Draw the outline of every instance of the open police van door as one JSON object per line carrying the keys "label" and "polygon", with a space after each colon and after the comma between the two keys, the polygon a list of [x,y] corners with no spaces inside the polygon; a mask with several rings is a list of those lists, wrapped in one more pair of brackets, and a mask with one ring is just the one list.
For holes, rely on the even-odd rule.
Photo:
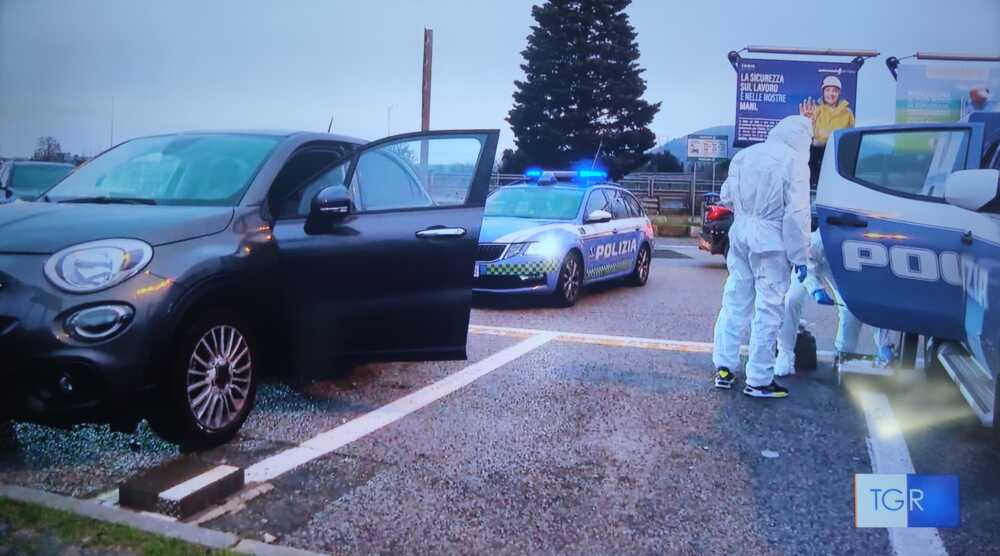
{"label": "open police van door", "polygon": [[983,124],[956,123],[859,128],[838,131],[831,140],[823,162],[816,202],[824,248],[839,291],[849,308],[860,320],[874,326],[951,340],[964,339],[965,299],[962,269],[962,253],[967,249],[971,219],[969,210],[948,203],[945,196],[946,183],[953,172],[980,166],[983,141]]}

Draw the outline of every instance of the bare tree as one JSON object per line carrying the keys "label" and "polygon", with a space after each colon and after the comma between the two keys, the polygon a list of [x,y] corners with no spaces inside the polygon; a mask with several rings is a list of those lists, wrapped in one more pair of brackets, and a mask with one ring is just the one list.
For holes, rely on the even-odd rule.
{"label": "bare tree", "polygon": [[38,138],[35,151],[33,156],[33,160],[44,161],[62,161],[63,155],[60,143],[53,136],[44,136]]}

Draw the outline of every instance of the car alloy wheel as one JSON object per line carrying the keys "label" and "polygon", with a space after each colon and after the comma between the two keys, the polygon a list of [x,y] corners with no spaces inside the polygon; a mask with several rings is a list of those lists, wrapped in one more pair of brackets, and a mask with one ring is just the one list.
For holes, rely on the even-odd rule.
{"label": "car alloy wheel", "polygon": [[579,255],[575,252],[569,252],[565,258],[559,272],[559,277],[556,286],[556,298],[558,303],[563,306],[571,306],[576,302],[580,295],[582,287],[582,266]]}
{"label": "car alloy wheel", "polygon": [[147,414],[149,425],[158,435],[188,451],[212,448],[231,440],[242,426],[253,408],[256,392],[258,354],[254,331],[236,312],[223,308],[208,310],[179,330],[170,365],[165,370],[161,402],[153,406]]}
{"label": "car alloy wheel", "polygon": [[635,268],[632,274],[627,281],[634,286],[643,286],[647,281],[649,276],[651,265],[651,252],[648,246],[643,245],[640,249],[637,255]]}
{"label": "car alloy wheel", "polygon": [[253,368],[249,346],[243,334],[233,326],[217,325],[206,332],[197,343],[189,359],[186,383],[189,408],[200,425],[209,430],[218,430],[226,428],[238,420],[249,397]]}

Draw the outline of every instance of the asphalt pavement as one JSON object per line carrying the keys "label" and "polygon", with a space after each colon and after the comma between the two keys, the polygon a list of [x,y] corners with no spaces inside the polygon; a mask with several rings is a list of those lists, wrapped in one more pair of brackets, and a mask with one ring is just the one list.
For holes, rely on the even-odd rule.
{"label": "asphalt pavement", "polygon": [[[114,503],[116,486],[139,473],[183,457],[247,468],[249,485],[240,500],[196,519],[204,527],[288,546],[330,553],[452,553],[889,554],[915,546],[907,532],[854,528],[853,474],[889,471],[870,457],[888,438],[899,437],[915,473],[959,474],[962,492],[962,528],[924,531],[932,542],[917,545],[919,555],[940,546],[948,555],[1000,553],[997,459],[983,430],[950,382],[926,381],[912,370],[892,379],[853,379],[841,384],[826,361],[818,370],[786,379],[792,395],[786,400],[756,400],[711,388],[712,362],[707,352],[725,274],[723,259],[699,252],[690,241],[666,240],[654,261],[650,282],[645,287],[603,286],[590,289],[575,307],[559,310],[538,299],[476,299],[467,362],[374,364],[335,370],[330,378],[298,391],[278,382],[262,385],[254,412],[235,441],[208,452],[185,457],[143,428],[137,436],[113,433],[105,428],[81,427],[69,432],[18,424],[19,447],[0,452],[0,482]],[[832,348],[836,312],[809,303],[804,315],[823,350]],[[861,391],[885,395],[895,416],[895,428],[872,431]]]}

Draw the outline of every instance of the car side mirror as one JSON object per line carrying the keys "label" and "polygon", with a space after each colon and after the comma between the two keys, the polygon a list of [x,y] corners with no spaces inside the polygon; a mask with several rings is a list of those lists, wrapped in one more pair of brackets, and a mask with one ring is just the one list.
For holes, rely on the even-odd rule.
{"label": "car side mirror", "polygon": [[612,220],[612,214],[604,210],[595,210],[588,214],[585,219],[585,224],[600,223],[604,223],[608,222]]}
{"label": "car side mirror", "polygon": [[340,222],[353,212],[353,204],[350,193],[344,185],[327,186],[320,190],[312,200],[310,206],[310,211],[306,225],[307,230],[319,230],[324,229],[333,223]]}
{"label": "car side mirror", "polygon": [[986,169],[976,169],[952,172],[947,178],[945,184],[945,200],[950,204],[958,207],[977,212],[981,211],[989,205],[1000,203],[1000,170]]}

